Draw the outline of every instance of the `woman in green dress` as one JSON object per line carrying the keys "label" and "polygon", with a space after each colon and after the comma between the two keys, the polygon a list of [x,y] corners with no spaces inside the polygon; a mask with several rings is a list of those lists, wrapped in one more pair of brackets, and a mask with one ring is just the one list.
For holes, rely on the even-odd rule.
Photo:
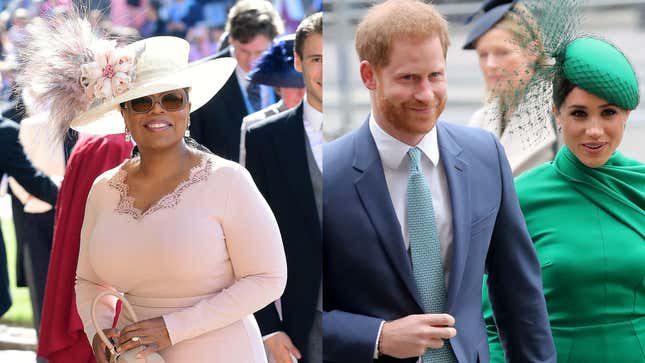
{"label": "woman in green dress", "polygon": [[[516,179],[516,187],[523,213],[541,263],[544,291],[559,362],[591,363],[610,362],[630,363],[645,362],[645,165],[616,151],[621,141],[630,112],[639,104],[639,86],[634,70],[624,55],[614,46],[602,40],[583,36],[570,42],[558,60],[560,68],[553,84],[554,113],[565,143],[552,162],[535,168]],[[489,304],[485,302],[484,313],[488,328],[492,362],[503,362],[504,358]]]}

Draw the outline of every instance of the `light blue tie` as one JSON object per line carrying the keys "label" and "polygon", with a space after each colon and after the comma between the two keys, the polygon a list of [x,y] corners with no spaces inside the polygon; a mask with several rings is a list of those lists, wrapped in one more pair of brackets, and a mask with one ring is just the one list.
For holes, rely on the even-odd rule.
{"label": "light blue tie", "polygon": [[[427,182],[420,167],[421,150],[417,148],[412,148],[407,152],[410,159],[410,172],[407,189],[407,223],[409,235],[413,274],[419,291],[425,312],[435,314],[446,312],[446,290],[441,255],[440,244],[432,201],[432,196]],[[457,363],[456,359],[448,341],[444,341],[444,346],[439,349],[428,349],[422,357],[423,363]]]}
{"label": "light blue tie", "polygon": [[247,85],[247,95],[249,103],[252,109],[251,113],[258,111],[262,109],[262,104],[261,89],[260,84],[252,81]]}

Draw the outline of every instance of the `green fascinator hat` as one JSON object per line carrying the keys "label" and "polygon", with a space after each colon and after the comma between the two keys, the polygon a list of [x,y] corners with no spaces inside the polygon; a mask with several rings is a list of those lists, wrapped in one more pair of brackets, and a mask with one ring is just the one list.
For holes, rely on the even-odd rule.
{"label": "green fascinator hat", "polygon": [[637,77],[631,64],[622,52],[613,45],[603,40],[591,37],[582,37],[572,41],[566,46],[562,66],[562,75],[574,85],[607,101],[626,110],[633,110],[639,105],[639,87]]}

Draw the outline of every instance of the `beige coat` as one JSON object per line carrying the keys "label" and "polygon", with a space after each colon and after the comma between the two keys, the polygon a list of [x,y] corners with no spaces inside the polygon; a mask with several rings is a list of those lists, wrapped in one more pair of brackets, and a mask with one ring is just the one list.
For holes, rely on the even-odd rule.
{"label": "beige coat", "polygon": [[[493,104],[488,104],[477,111],[471,118],[469,124],[470,126],[482,128],[491,132],[498,137],[504,149],[510,164],[514,177],[543,163],[553,160],[557,148],[558,136],[551,120],[550,110],[545,107],[548,103],[541,107],[543,114],[539,119],[544,121],[539,123],[535,122],[538,118],[533,114],[524,111],[516,112],[502,134],[501,131],[501,119],[495,115]],[[547,98],[542,102],[548,102]]]}

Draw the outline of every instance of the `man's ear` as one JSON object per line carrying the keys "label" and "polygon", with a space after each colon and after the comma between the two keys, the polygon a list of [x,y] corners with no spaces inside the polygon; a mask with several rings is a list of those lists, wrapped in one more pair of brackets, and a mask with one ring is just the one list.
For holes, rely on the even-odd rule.
{"label": "man's ear", "polygon": [[372,65],[367,60],[363,60],[360,64],[360,73],[361,79],[366,88],[370,90],[376,90],[376,84],[375,73],[376,71]]}
{"label": "man's ear", "polygon": [[301,73],[302,73],[302,61],[300,58],[300,57],[296,51],[294,49],[294,66],[295,70]]}

